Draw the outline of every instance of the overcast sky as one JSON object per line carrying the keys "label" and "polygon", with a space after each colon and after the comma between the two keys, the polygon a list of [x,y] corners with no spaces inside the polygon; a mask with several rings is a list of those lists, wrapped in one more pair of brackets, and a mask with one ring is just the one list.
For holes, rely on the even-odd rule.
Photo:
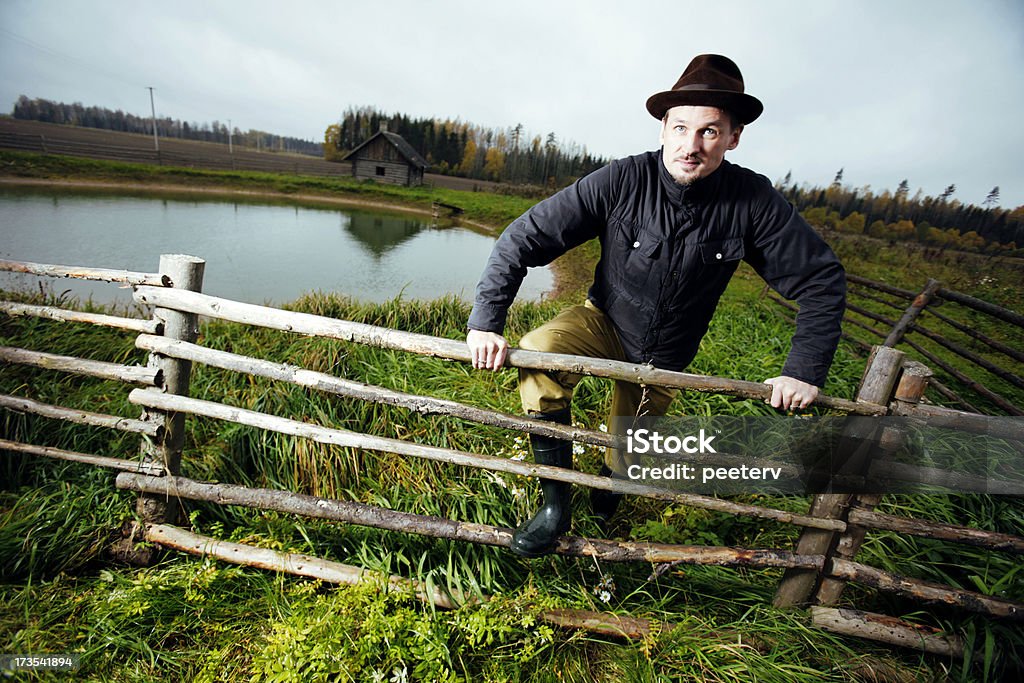
{"label": "overcast sky", "polygon": [[456,118],[495,129],[522,123],[529,133],[576,141],[598,156],[617,157],[657,148],[658,125],[643,108],[648,95],[671,87],[693,55],[711,51],[731,56],[742,68],[748,91],[763,101],[766,113],[745,131],[739,147],[727,157],[777,180],[791,170],[795,181],[827,185],[842,167],[846,184],[893,190],[902,179],[934,196],[954,182],[961,201],[981,204],[993,186],[1000,186],[1002,207],[1024,205],[1024,128],[1019,120],[1024,109],[1024,4],[1020,0],[748,1],[520,1],[515,3],[402,0],[379,2],[173,0],[169,2],[88,0],[0,0],[0,110],[9,112],[18,95],[101,106],[149,115],[149,85],[154,87],[158,115],[198,122],[219,121],[317,141],[347,107],[368,105],[417,117]]}

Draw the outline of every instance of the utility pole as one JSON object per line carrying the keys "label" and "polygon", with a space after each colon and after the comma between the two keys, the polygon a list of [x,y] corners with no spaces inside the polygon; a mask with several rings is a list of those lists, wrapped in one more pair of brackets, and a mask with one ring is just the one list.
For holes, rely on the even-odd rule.
{"label": "utility pole", "polygon": [[233,130],[232,126],[231,119],[229,119],[228,132],[229,130],[229,154],[233,154],[233,147],[232,140]]}
{"label": "utility pole", "polygon": [[158,139],[156,122],[155,117],[155,109],[153,93],[153,87],[148,87],[150,92],[151,106],[152,120],[153,132],[155,151],[159,152],[159,146]]}

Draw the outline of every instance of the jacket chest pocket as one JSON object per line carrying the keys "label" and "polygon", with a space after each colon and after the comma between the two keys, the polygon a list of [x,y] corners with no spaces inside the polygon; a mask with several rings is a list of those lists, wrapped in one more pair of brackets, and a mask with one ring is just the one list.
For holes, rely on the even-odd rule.
{"label": "jacket chest pocket", "polygon": [[650,235],[635,226],[624,223],[615,224],[607,261],[609,270],[613,277],[611,285],[620,290],[629,290],[632,298],[650,283],[658,283],[660,279],[657,267],[662,247],[662,241]]}
{"label": "jacket chest pocket", "polygon": [[697,245],[701,260],[704,268],[712,268],[716,265],[728,265],[734,268],[745,255],[744,243],[742,238],[728,238],[719,240],[712,240],[700,243]]}

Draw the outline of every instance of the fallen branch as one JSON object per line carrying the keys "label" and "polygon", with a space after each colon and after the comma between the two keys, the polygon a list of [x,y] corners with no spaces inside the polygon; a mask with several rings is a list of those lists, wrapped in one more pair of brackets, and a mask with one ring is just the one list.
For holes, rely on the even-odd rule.
{"label": "fallen branch", "polygon": [[[318,579],[331,583],[353,585],[371,580],[383,578],[382,574],[357,567],[302,554],[288,553],[215,539],[190,532],[171,525],[154,524],[146,526],[145,539],[166,547],[201,556],[208,556],[233,563]],[[446,609],[450,609],[474,601],[460,594],[448,595],[436,587],[429,588],[422,582],[390,575],[385,580],[390,587],[403,590],[411,589],[418,599]]]}

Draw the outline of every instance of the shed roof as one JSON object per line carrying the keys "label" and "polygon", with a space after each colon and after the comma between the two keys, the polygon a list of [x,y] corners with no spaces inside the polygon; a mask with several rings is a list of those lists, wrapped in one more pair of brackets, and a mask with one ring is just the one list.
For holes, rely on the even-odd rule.
{"label": "shed roof", "polygon": [[399,135],[396,133],[384,131],[380,131],[370,138],[355,148],[341,160],[344,161],[354,157],[361,150],[373,142],[377,137],[382,136],[397,149],[400,154],[411,164],[419,167],[425,170],[430,166],[423,157],[415,151],[413,147]]}

